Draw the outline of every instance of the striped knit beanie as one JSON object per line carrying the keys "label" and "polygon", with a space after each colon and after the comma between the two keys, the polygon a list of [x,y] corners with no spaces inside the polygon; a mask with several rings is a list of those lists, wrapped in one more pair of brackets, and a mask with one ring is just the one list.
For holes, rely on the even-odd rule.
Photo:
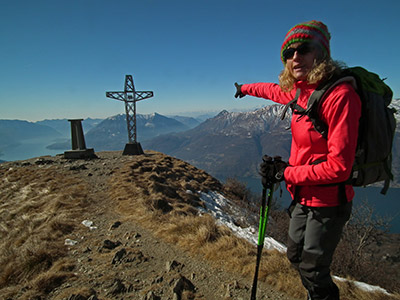
{"label": "striped knit beanie", "polygon": [[291,28],[286,35],[283,43],[281,49],[281,60],[285,63],[283,56],[283,51],[287,49],[292,43],[314,42],[318,44],[329,57],[330,55],[330,47],[329,42],[330,38],[330,34],[326,25],[319,21],[312,20],[308,22],[298,24]]}

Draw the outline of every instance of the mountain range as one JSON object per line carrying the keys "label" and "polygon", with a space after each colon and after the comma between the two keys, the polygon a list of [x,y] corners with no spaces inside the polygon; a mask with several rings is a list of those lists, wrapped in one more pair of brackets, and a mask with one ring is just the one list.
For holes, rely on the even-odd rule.
{"label": "mountain range", "polygon": [[[162,152],[183,159],[200,168],[206,170],[219,179],[230,177],[249,178],[259,178],[257,171],[262,155],[267,154],[271,156],[280,155],[285,161],[289,157],[291,138],[290,130],[286,130],[290,125],[289,117],[283,121],[279,119],[283,108],[279,105],[271,105],[252,112],[234,113],[223,111],[215,117],[204,122],[195,128],[188,131],[160,136],[143,143],[145,148]],[[392,150],[393,163],[394,185],[400,184],[400,136],[396,133]]]}
{"label": "mountain range", "polygon": [[62,137],[62,136],[58,131],[51,127],[26,121],[18,120],[0,120],[0,157],[9,153],[15,152],[15,149],[20,148],[25,141],[40,140],[50,141],[55,140]]}
{"label": "mountain range", "polygon": [[280,114],[282,107],[277,105],[271,105],[255,111],[242,113],[223,111],[213,118],[209,119],[192,129],[184,132],[167,134],[143,142],[144,148],[163,152],[187,161],[196,166],[209,172],[217,178],[223,178],[235,176],[242,177],[256,177],[259,161],[263,154],[280,155],[285,159],[289,157],[291,134],[287,129],[290,122],[288,118],[282,121],[277,118]]}
{"label": "mountain range", "polygon": [[[97,122],[96,126],[91,126],[91,129],[85,132],[85,137],[86,145],[91,148],[95,148],[97,151],[112,150],[118,150],[123,149],[128,140],[126,117],[124,114],[119,114]],[[147,140],[155,137],[159,135],[171,132],[178,132],[187,130],[198,125],[200,122],[194,118],[181,116],[167,117],[156,113],[145,115],[139,114],[136,116],[137,136],[137,141]],[[63,141],[48,145],[48,149],[61,150],[68,150],[71,144],[70,138]],[[87,119],[82,122],[82,126],[86,128]],[[89,127],[91,124],[89,121]]]}
{"label": "mountain range", "polygon": [[[124,148],[124,146],[128,141],[126,120],[126,116],[122,114],[106,119],[97,126],[88,132],[85,137],[88,145],[92,145],[95,149],[108,150],[119,150]],[[162,134],[173,132],[185,131],[198,124],[194,119],[180,117],[180,121],[156,113],[148,115],[137,115],[136,119],[137,133],[137,140],[141,141],[150,139]]]}
{"label": "mountain range", "polygon": [[61,135],[57,130],[49,126],[34,123],[26,121],[18,120],[0,120],[0,137],[3,145],[5,143],[10,143],[14,141],[18,141],[24,139],[43,137],[60,137]]}
{"label": "mountain range", "polygon": [[[224,179],[229,177],[250,178],[258,178],[257,169],[263,154],[282,156],[284,160],[288,159],[290,150],[291,134],[287,129],[290,125],[290,117],[283,121],[279,118],[283,107],[279,105],[270,105],[250,112],[229,112],[225,110],[201,123],[193,118],[179,116],[167,117],[156,113],[148,115],[137,115],[137,128],[138,140],[144,149],[159,151],[186,161],[208,172],[217,178]],[[86,119],[81,123],[86,130],[85,134],[87,148],[93,148],[97,151],[112,150],[122,150],[128,141],[125,115],[121,114],[103,120],[97,119]],[[69,150],[71,143],[65,136],[69,123],[65,120],[46,120],[34,124],[31,131],[36,131],[35,135],[49,134],[53,140],[58,137],[58,142],[49,142],[46,146],[50,149],[62,151]],[[400,139],[396,134],[393,146],[393,172],[395,176],[395,183],[399,183],[400,167]],[[4,129],[5,119],[0,124],[0,137],[2,141],[8,140]],[[15,134],[19,131],[14,129],[13,138],[25,137],[29,130],[23,130],[25,135]],[[8,121],[12,122],[19,122],[17,128],[30,122],[21,121]],[[393,101],[393,106],[399,110],[399,100]],[[57,134],[60,130],[63,134]],[[30,136],[34,136],[33,132]]]}
{"label": "mountain range", "polygon": [[[70,138],[71,134],[71,129],[70,122],[66,119],[46,119],[44,120],[35,122],[34,124],[47,126],[52,128],[59,132],[63,137]],[[96,119],[91,118],[87,118],[83,120],[82,124],[83,130],[85,133],[87,132],[98,125],[104,119],[94,118]]]}

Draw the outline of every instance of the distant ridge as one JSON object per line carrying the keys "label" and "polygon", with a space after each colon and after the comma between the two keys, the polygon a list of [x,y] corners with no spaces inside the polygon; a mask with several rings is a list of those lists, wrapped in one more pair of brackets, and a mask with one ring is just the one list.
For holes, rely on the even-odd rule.
{"label": "distant ridge", "polygon": [[[48,119],[44,120],[35,122],[35,124],[44,125],[51,127],[55,129],[59,132],[65,137],[70,137],[71,133],[71,129],[70,122],[66,119]],[[97,119],[87,118],[82,121],[82,125],[84,132],[88,132],[91,129],[98,125],[103,119]]]}
{"label": "distant ridge", "polygon": [[23,120],[0,120],[0,139],[3,143],[9,141],[7,140],[12,140],[17,141],[21,139],[27,139],[41,137],[58,137],[62,135],[59,132],[53,128],[46,125],[38,124],[31,122]]}
{"label": "distant ridge", "polygon": [[[138,140],[145,149],[160,151],[185,160],[219,178],[233,177],[248,177],[258,178],[257,170],[262,154],[280,155],[285,159],[289,157],[291,137],[290,130],[286,130],[290,124],[290,117],[281,122],[279,116],[282,109],[282,105],[269,105],[257,110],[246,112],[229,112],[225,110],[201,123],[193,118],[181,116],[167,117],[156,113],[145,115],[137,114],[138,130]],[[9,160],[7,154],[17,147],[21,147],[21,140],[41,135],[42,125],[49,124],[45,126],[54,133],[54,129],[61,124],[68,135],[68,140],[64,134],[49,137],[45,146],[49,149],[56,151],[65,151],[71,149],[69,122],[65,120],[46,120],[34,123],[17,120],[0,120],[0,153],[5,160]],[[85,131],[86,145],[96,151],[115,150],[122,150],[128,141],[125,114],[120,114],[103,120],[97,119],[85,119],[82,123],[84,130],[93,125],[93,128]],[[393,160],[394,186],[400,186],[400,137],[396,134],[393,146]],[[10,131],[3,125],[14,121],[14,131],[22,125],[31,127],[10,135]],[[398,110],[397,117],[400,113],[400,99],[393,99],[391,106]],[[48,126],[54,126],[52,131]]]}
{"label": "distant ridge", "polygon": [[[126,118],[126,114],[119,114],[102,120],[85,134],[85,138],[87,146],[95,149],[96,151],[119,150],[123,149],[128,140]],[[193,124],[198,124],[194,119],[181,117],[182,122],[172,118],[161,115],[157,113],[144,115],[142,114],[137,114],[137,138],[139,142],[156,137],[156,136],[172,132],[178,132],[187,130],[194,126]],[[54,149],[65,150],[69,149],[71,143],[69,140],[53,144],[48,146],[49,149]],[[81,122],[84,127],[86,122]]]}
{"label": "distant ridge", "polygon": [[188,131],[160,136],[148,141],[143,142],[144,147],[181,158],[219,178],[229,176],[256,177],[258,164],[262,155],[268,153],[275,155],[280,155],[285,159],[289,157],[291,136],[289,131],[285,130],[289,125],[289,118],[282,121],[278,119],[283,107],[279,105],[270,105],[255,111],[240,113],[223,110],[216,116],[207,120],[196,127]]}
{"label": "distant ridge", "polygon": [[[287,160],[289,156],[291,141],[290,123],[289,113],[284,121],[279,118],[284,106],[275,104],[250,112],[230,112],[223,110],[216,116],[207,120],[193,129],[183,132],[163,135],[142,143],[145,148],[162,152],[182,159],[189,162],[197,167],[205,170],[217,178],[221,179],[233,176],[259,178],[257,171],[262,155],[266,154],[273,155],[280,155],[283,159]],[[400,182],[400,139],[397,133],[393,145],[393,165],[394,181],[391,186],[398,186]],[[399,100],[393,102],[393,106],[400,108]]]}
{"label": "distant ridge", "polygon": [[[124,148],[124,146],[128,141],[126,117],[123,113],[103,120],[100,124],[88,132],[86,136],[87,143],[92,147],[103,150],[119,150]],[[190,127],[172,118],[166,117],[157,113],[145,115],[139,114],[137,116],[137,132],[138,136],[137,138],[139,142],[156,137],[161,134],[172,132],[176,132],[188,130]]]}

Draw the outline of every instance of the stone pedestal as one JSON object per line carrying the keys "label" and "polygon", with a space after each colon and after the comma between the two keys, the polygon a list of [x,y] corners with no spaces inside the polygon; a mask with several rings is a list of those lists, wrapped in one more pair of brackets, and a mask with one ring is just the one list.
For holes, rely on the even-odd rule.
{"label": "stone pedestal", "polygon": [[64,152],[64,158],[71,159],[78,159],[95,158],[97,157],[94,152],[94,148],[86,149],[84,136],[81,121],[84,119],[70,119],[71,125],[71,132],[72,150]]}
{"label": "stone pedestal", "polygon": [[73,150],[65,151],[64,154],[64,158],[69,159],[84,159],[93,158],[97,158],[97,157],[94,152],[94,149],[92,148],[88,149],[82,150]]}

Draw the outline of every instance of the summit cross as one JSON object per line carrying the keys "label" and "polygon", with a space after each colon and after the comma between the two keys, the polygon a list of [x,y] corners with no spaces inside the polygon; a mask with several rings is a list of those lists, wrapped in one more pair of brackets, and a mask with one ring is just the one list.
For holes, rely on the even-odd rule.
{"label": "summit cross", "polygon": [[[154,96],[153,91],[136,91],[135,88],[132,75],[126,75],[125,80],[125,84],[124,91],[114,91],[106,92],[106,97],[122,101],[125,103],[126,118],[128,134],[129,142],[126,147],[125,146],[124,154],[142,154],[143,152],[140,145],[137,141],[136,111],[136,102],[142,100],[150,98]],[[138,151],[142,153],[127,153],[132,151],[127,150],[127,146],[130,145],[138,145],[140,149]]]}

